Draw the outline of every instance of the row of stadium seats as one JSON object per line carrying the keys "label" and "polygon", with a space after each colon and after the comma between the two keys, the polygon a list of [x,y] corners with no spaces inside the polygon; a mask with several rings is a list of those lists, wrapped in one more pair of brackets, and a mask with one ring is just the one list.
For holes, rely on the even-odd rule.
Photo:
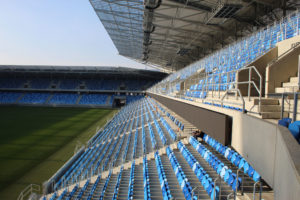
{"label": "row of stadium seats", "polygon": [[100,94],[83,94],[79,102],[79,104],[88,104],[99,105],[97,104],[101,105],[105,105],[108,97],[108,95]]}
{"label": "row of stadium seats", "polygon": [[148,121],[148,125],[151,141],[153,150],[154,149],[158,148],[157,147],[157,146],[154,134],[152,128],[152,127]]}
{"label": "row of stadium seats", "polygon": [[219,191],[220,190],[218,186],[215,186],[214,182],[210,176],[206,172],[203,168],[197,161],[185,146],[182,142],[178,142],[177,146],[180,151],[185,159],[188,163],[192,169],[202,185],[208,194],[211,198],[212,199],[218,199]]}
{"label": "row of stadium seats", "polygon": [[155,160],[158,174],[161,188],[163,197],[165,199],[173,199],[172,195],[169,187],[167,178],[165,174],[162,162],[158,152],[156,150],[155,155]]}
{"label": "row of stadium seats", "polygon": [[166,149],[167,155],[169,159],[173,169],[174,173],[175,173],[180,186],[181,186],[182,191],[186,199],[197,199],[197,196],[195,195],[194,194],[191,186],[186,177],[184,172],[183,171],[174,154],[170,147],[167,147]]}
{"label": "row of stadium seats", "polygon": [[204,138],[203,136],[204,141],[221,154],[227,159],[234,165],[238,167],[239,169],[243,169],[243,171],[244,173],[249,175],[249,177],[253,179],[253,181],[257,182],[260,181],[261,177],[257,171],[240,155],[234,150],[229,147],[227,147],[223,145],[214,139],[209,136],[205,134],[204,133]]}
{"label": "row of stadium seats", "polygon": [[242,181],[241,178],[238,178],[237,180],[237,175],[230,170],[221,160],[206,148],[194,138],[192,137],[190,137],[189,141],[190,143],[196,150],[209,164],[220,176],[233,190],[239,189]]}
{"label": "row of stadium seats", "polygon": [[100,200],[103,200],[104,199],[104,195],[106,191],[107,187],[111,177],[111,170],[106,180],[101,193]]}
{"label": "row of stadium seats", "polygon": [[[172,120],[175,124],[176,125],[183,131],[184,129],[184,124],[177,119],[164,109],[158,104],[154,101],[153,101],[158,108]],[[152,109],[154,109],[154,107],[152,103],[152,100],[150,104],[151,106],[152,104]],[[150,97],[149,99],[151,99]]]}
{"label": "row of stadium seats", "polygon": [[39,89],[50,89],[54,84],[57,89],[71,90],[78,89],[82,86],[87,89],[92,90],[116,90],[120,89],[133,90],[143,90],[144,86],[151,86],[155,82],[144,80],[126,80],[104,79],[60,79],[56,78],[52,79],[46,78],[31,78],[27,79],[23,78],[0,78],[0,88],[11,88],[15,89],[22,88],[26,85],[26,88]]}
{"label": "row of stadium seats", "polygon": [[18,88],[23,87],[24,83],[25,85],[26,80],[23,78],[9,79],[11,78],[0,78],[0,88]]}
{"label": "row of stadium seats", "polygon": [[150,187],[149,181],[149,177],[148,166],[146,154],[143,159],[143,177],[144,193],[144,200],[151,200]]}
{"label": "row of stadium seats", "polygon": [[100,180],[100,176],[98,176],[89,194],[87,200],[91,200],[93,196],[98,184]]}
{"label": "row of stadium seats", "polygon": [[115,186],[112,200],[117,200],[117,196],[119,191],[120,183],[120,181],[122,176],[123,168],[125,167],[122,166],[119,173],[116,184]]}
{"label": "row of stadium seats", "polygon": [[46,103],[46,102],[50,96],[50,94],[48,93],[26,93],[19,101],[19,103],[30,104],[42,104]]}
{"label": "row of stadium seats", "polygon": [[166,114],[175,124],[176,125],[183,131],[184,129],[184,124],[177,119],[169,113],[167,111]]}
{"label": "row of stadium seats", "polygon": [[50,98],[49,104],[76,104],[76,102],[79,96],[79,94],[74,94],[58,93],[54,93],[51,99]]}
{"label": "row of stadium seats", "polygon": [[160,119],[162,123],[167,130],[174,142],[175,141],[177,140],[177,135],[176,134],[170,126],[162,116]]}
{"label": "row of stadium seats", "polygon": [[21,97],[22,93],[18,92],[0,92],[0,103],[14,103]]}
{"label": "row of stadium seats", "polygon": [[133,193],[134,179],[135,163],[135,161],[133,161],[131,167],[129,180],[128,193],[127,199],[131,199],[129,200],[133,199]]}
{"label": "row of stadium seats", "polygon": [[[206,102],[203,103],[209,105],[210,105],[218,107],[221,107],[224,108],[234,110],[242,112],[244,110],[241,108],[232,106],[224,105],[223,106],[223,107],[222,106],[221,104]],[[245,111],[247,111],[246,109]]]}

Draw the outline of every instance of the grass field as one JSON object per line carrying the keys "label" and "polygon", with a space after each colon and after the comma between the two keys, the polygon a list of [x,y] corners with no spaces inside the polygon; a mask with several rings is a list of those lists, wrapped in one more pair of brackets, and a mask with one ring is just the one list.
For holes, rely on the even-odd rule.
{"label": "grass field", "polygon": [[0,199],[16,199],[20,192],[28,185],[32,183],[41,184],[53,175],[74,153],[75,146],[79,143],[84,144],[89,138],[95,134],[96,130],[105,124],[107,120],[112,117],[116,110],[102,109],[70,108],[23,107],[0,107]]}

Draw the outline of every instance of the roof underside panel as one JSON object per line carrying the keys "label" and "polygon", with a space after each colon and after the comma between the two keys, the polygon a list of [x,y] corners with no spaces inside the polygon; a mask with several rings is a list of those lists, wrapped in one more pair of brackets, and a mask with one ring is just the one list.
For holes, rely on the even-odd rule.
{"label": "roof underside panel", "polygon": [[144,11],[143,0],[130,0],[132,1],[124,0],[90,0],[91,4],[111,38],[114,44],[118,50],[119,54],[124,56],[129,57],[136,59],[141,59],[143,50],[143,17]]}
{"label": "roof underside panel", "polygon": [[[176,0],[90,0],[91,3],[118,50],[121,55],[146,63],[153,64],[170,72],[176,71],[197,61],[212,53],[225,47],[279,19],[283,16],[281,1],[275,0]],[[299,4],[300,0],[286,0],[286,6],[284,6],[284,11],[292,12]]]}

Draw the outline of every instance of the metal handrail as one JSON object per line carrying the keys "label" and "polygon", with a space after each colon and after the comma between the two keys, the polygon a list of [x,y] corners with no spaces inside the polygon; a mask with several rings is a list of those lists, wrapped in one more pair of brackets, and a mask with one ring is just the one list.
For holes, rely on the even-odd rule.
{"label": "metal handrail", "polygon": [[227,90],[221,99],[221,105],[223,108],[224,99],[228,94],[229,92],[236,91],[242,101],[242,110],[244,114],[245,112],[245,102],[243,96],[242,97],[241,93],[239,89],[234,89],[230,90]]}
{"label": "metal handrail", "polygon": [[[213,200],[217,199],[216,198],[215,194],[216,188],[216,183],[219,179],[219,176],[214,179],[214,183],[213,196]],[[220,196],[222,195],[220,194],[219,194]]]}
{"label": "metal handrail", "polygon": [[39,192],[40,192],[40,185],[35,184],[31,184],[27,186],[20,194],[17,199],[18,200],[22,200],[26,197],[32,194],[34,191]]}
{"label": "metal handrail", "polygon": [[[224,72],[213,74],[206,74],[205,78],[190,80],[196,84],[201,80],[205,80],[206,83],[204,87],[203,86],[200,90],[196,90],[194,91],[206,92],[207,94],[210,93],[212,94],[212,97],[214,97],[214,93],[217,92],[220,99],[220,93],[223,92],[220,88],[225,85],[226,86],[233,86],[233,84],[237,90],[238,86],[238,85],[247,84],[248,84],[248,92],[247,97],[248,95],[248,100],[250,100],[251,94],[251,88],[254,87],[254,88],[258,94],[259,102],[258,108],[259,112],[261,112],[261,108],[262,88],[262,76],[259,72],[255,66],[249,66],[243,68],[226,72]],[[208,79],[210,78],[214,79],[215,76],[219,76],[219,82],[220,82],[222,74],[223,75],[227,75],[227,81],[226,83],[208,83]],[[248,80],[246,81],[242,81],[238,82],[238,72],[242,71],[246,71],[244,70],[249,70]],[[252,79],[252,74],[253,70],[259,79],[259,87]],[[235,82],[229,82],[230,73],[231,74],[232,74],[235,73],[236,77]],[[182,90],[186,92],[190,89],[186,90]],[[215,90],[216,86],[219,89]],[[227,90],[223,91],[226,92]],[[211,88],[213,89],[208,89]],[[166,94],[169,95],[171,94]]]}
{"label": "metal handrail", "polygon": [[192,189],[191,194],[192,192],[192,196],[195,196],[195,192],[193,191],[197,191],[197,195],[196,195],[198,200],[199,196],[199,191],[196,189],[200,188],[197,186],[196,187]]}
{"label": "metal handrail", "polygon": [[262,198],[262,185],[261,181],[258,181],[254,183],[253,190],[253,200],[257,199],[256,198],[255,196],[256,192],[256,185],[259,184],[260,186],[259,196],[259,200],[263,199]]}

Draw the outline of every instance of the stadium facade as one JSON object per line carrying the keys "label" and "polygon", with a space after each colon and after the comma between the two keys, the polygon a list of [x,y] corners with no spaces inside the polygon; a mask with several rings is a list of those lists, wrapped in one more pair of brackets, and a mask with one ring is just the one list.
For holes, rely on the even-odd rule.
{"label": "stadium facade", "polygon": [[[92,102],[109,102],[109,98],[102,95],[113,94],[119,105],[127,104],[100,130],[60,169],[44,184],[43,199],[193,199],[299,199],[300,193],[300,128],[298,103],[300,58],[300,12],[296,9],[299,5],[298,1],[248,0],[205,0],[201,1],[187,0],[130,0],[126,1],[90,0],[92,6],[112,39],[120,54],[138,61],[152,64],[167,72],[172,72],[166,78],[164,73],[146,71],[124,70],[120,73],[110,69],[106,69],[98,74],[98,69],[82,68],[75,73],[75,69],[50,69],[45,73],[32,68],[29,73],[30,82],[22,75],[27,68],[3,69],[0,84],[2,92],[1,101],[5,104],[11,100],[18,104],[25,97],[17,95],[21,92],[41,92],[36,88],[31,88],[38,77],[43,79],[38,86],[48,78],[48,86],[53,94],[44,98],[47,105],[53,98],[55,102],[65,100],[78,104],[82,98]],[[84,97],[82,93],[95,93],[96,96]],[[82,97],[65,96],[68,91]],[[131,96],[124,104],[122,95]],[[92,76],[91,80],[86,78],[86,73]],[[74,74],[75,78],[69,79],[69,75]],[[63,95],[58,95],[57,87]]]}

